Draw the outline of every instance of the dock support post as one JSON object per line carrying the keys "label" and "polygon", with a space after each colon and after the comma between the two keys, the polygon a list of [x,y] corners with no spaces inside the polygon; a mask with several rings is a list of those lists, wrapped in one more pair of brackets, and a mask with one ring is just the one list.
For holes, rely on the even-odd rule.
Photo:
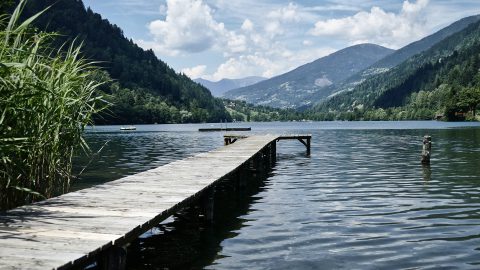
{"label": "dock support post", "polygon": [[118,246],[114,245],[107,249],[105,253],[98,263],[101,270],[125,270],[126,268],[126,261],[127,253],[125,248]]}
{"label": "dock support post", "polygon": [[272,164],[271,163],[272,167],[276,162],[276,141],[272,141],[270,145],[271,145],[271,158]]}
{"label": "dock support post", "polygon": [[306,148],[306,152],[308,156],[310,155],[311,151],[311,136],[303,136],[295,138],[302,143]]}
{"label": "dock support post", "polygon": [[262,151],[262,164],[261,164],[266,171],[268,171],[271,165],[271,159],[270,161],[271,155],[270,156],[271,147],[269,143]]}
{"label": "dock support post", "polygon": [[208,222],[213,223],[214,217],[214,202],[215,190],[213,187],[209,189],[205,195],[204,202],[204,208],[205,214],[204,212],[205,217]]}
{"label": "dock support post", "polygon": [[424,164],[430,164],[431,148],[432,145],[431,140],[431,136],[425,135],[423,139],[423,143],[422,156],[421,163]]}
{"label": "dock support post", "polygon": [[311,152],[311,138],[309,137],[305,140],[307,140],[307,146],[306,144],[307,150],[307,155],[310,156]]}

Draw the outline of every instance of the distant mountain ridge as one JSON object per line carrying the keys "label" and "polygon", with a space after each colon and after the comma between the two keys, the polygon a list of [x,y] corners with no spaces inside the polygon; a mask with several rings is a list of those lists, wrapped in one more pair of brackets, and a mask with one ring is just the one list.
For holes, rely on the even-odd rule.
{"label": "distant mountain ridge", "polygon": [[393,52],[393,50],[374,44],[360,44],[343,49],[304,65],[284,74],[275,77],[246,87],[231,90],[225,93],[224,97],[237,100],[244,100],[250,103],[258,105],[265,105],[280,108],[294,108],[310,104],[310,100],[307,98],[315,94],[326,97],[331,94],[329,86],[333,85],[342,81],[356,73],[364,69]]}
{"label": "distant mountain ridge", "polygon": [[221,97],[226,92],[233,89],[249,86],[267,79],[267,78],[256,76],[250,76],[245,78],[235,79],[229,79],[225,78],[218,81],[212,81],[200,78],[192,80],[209,89],[213,96],[217,97]]}
{"label": "distant mountain ridge", "polygon": [[428,49],[409,58],[400,64],[387,71],[368,78],[350,91],[341,92],[315,107],[314,111],[330,119],[371,119],[375,120],[388,119],[431,119],[436,115],[444,115],[449,119],[455,119],[458,112],[462,113],[473,112],[474,117],[476,107],[480,104],[480,80],[479,72],[480,68],[480,16],[475,16],[458,21],[463,22],[473,19],[475,20],[463,29],[448,36]]}
{"label": "distant mountain ridge", "polygon": [[[385,72],[394,67],[400,64],[409,58],[415,55],[425,51],[446,38],[464,29],[471,24],[480,20],[480,15],[476,15],[463,18],[436,32],[417,41],[411,43],[401,48],[381,59],[372,65],[348,78],[344,81],[338,84],[331,86],[330,89],[332,93],[336,93],[352,89],[366,79],[377,74]],[[320,95],[314,95],[309,98],[317,103],[323,101],[326,96]]]}

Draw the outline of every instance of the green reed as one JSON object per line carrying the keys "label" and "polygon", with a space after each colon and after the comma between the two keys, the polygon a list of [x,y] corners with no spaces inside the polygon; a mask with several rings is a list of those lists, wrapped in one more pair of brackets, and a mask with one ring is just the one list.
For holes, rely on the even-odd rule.
{"label": "green reed", "polygon": [[5,16],[0,18],[0,67],[0,209],[7,209],[41,199],[67,192],[72,178],[72,158],[74,150],[80,148],[89,149],[82,137],[84,129],[91,121],[92,114],[97,113],[105,105],[100,96],[95,96],[96,88],[101,84],[91,80],[95,71],[93,64],[80,57],[80,46],[73,45],[62,48],[51,48],[56,34],[35,31],[30,25],[41,13],[21,22],[19,18],[26,1],[22,0],[9,18]]}

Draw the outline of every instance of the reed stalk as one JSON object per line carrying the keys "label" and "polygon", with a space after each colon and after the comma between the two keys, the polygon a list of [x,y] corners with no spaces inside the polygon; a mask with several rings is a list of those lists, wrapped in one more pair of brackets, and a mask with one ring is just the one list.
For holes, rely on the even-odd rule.
{"label": "reed stalk", "polygon": [[85,128],[91,121],[91,116],[105,106],[101,96],[96,96],[96,89],[101,83],[92,80],[95,69],[94,64],[81,58],[80,46],[74,44],[60,48],[51,48],[56,34],[36,31],[31,24],[42,12],[21,22],[20,15],[27,0],[21,0],[12,15],[0,17],[0,209],[7,209],[67,192],[72,179],[72,157],[75,149],[89,149],[82,136]]}

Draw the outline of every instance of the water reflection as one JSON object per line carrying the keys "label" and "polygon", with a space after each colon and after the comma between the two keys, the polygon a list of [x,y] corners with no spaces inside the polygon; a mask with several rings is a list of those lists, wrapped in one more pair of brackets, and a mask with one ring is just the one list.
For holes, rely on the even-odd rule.
{"label": "water reflection", "polygon": [[427,185],[431,180],[432,171],[431,170],[431,166],[428,164],[422,164],[423,180],[425,185]]}
{"label": "water reflection", "polygon": [[247,220],[243,218],[251,210],[250,206],[258,199],[255,195],[262,191],[268,183],[267,179],[273,173],[256,169],[247,171],[225,179],[215,188],[213,221],[207,220],[203,203],[205,199],[201,198],[194,204],[177,213],[171,218],[144,235],[130,245],[128,249],[128,269],[202,269],[211,264],[216,259],[222,248],[221,244],[224,240],[236,237],[239,231],[244,227]]}

